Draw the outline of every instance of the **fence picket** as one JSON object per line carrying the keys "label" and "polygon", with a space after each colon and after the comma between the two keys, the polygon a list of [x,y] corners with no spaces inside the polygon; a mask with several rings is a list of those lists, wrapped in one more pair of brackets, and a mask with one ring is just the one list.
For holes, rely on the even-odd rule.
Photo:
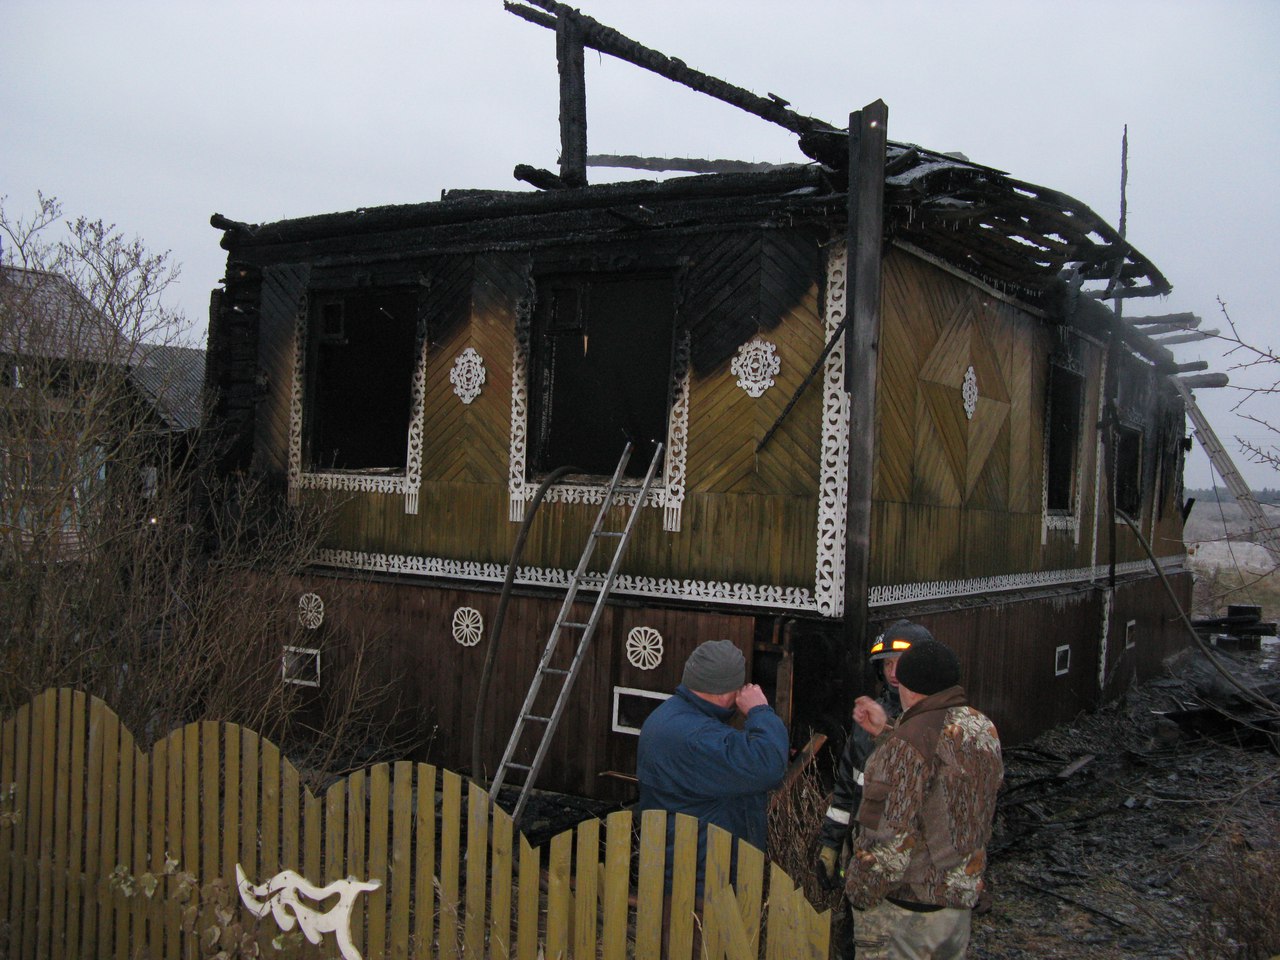
{"label": "fence picket", "polygon": [[435,814],[436,770],[434,766],[420,763],[416,765],[417,793],[415,811],[414,949],[412,955],[421,959],[433,956],[434,919],[437,894],[434,882],[436,851],[436,818]]}
{"label": "fence picket", "polygon": [[497,805],[492,804],[492,815],[490,913],[489,954],[492,960],[509,960],[511,953],[511,919],[513,868],[513,847],[514,825],[509,815]]}
{"label": "fence picket", "polygon": [[441,778],[443,799],[441,815],[440,836],[439,888],[438,956],[451,960],[457,956],[460,906],[459,895],[459,878],[461,811],[461,777],[451,771],[442,771]]}
{"label": "fence picket", "polygon": [[660,810],[645,810],[641,815],[641,827],[639,861],[639,877],[637,882],[636,937],[636,960],[659,960],[662,949],[664,891],[667,821],[667,814]]}
{"label": "fence picket", "polygon": [[596,957],[597,927],[599,844],[599,821],[593,818],[581,822],[576,829],[576,859],[573,931],[574,957]]}
{"label": "fence picket", "polygon": [[[270,741],[235,725],[198,721],[170,734],[144,756],[114,713],[98,700],[75,691],[47,691],[0,724],[0,800],[6,818],[0,832],[0,920],[8,920],[15,957],[193,958],[203,951],[183,912],[192,901],[177,896],[180,871],[194,874],[198,885],[233,877],[236,863],[258,884],[287,867],[318,883],[354,877],[381,882],[378,889],[357,897],[351,916],[352,941],[366,957],[526,960],[575,956],[611,960],[689,957],[695,942],[707,956],[790,958],[824,960],[829,948],[830,913],[817,913],[782,870],[772,864],[766,886],[763,854],[715,827],[708,829],[703,902],[695,900],[698,824],[692,817],[674,815],[671,895],[664,889],[669,815],[651,810],[640,816],[635,901],[631,900],[635,818],[628,810],[611,814],[604,823],[590,819],[550,840],[545,860],[479,786],[449,771],[403,761],[355,772],[318,797],[303,788],[299,772]],[[232,888],[231,909],[241,910]]]}
{"label": "fence picket", "polygon": [[466,910],[464,930],[464,944],[467,957],[482,957],[484,953],[486,910],[486,883],[487,869],[489,802],[488,793],[472,780],[468,786],[467,840],[466,861]]}
{"label": "fence picket", "polygon": [[409,953],[410,912],[412,877],[412,763],[398,760],[393,767],[391,860],[390,864],[392,885],[390,933],[391,957],[395,960],[407,960]]}
{"label": "fence picket", "polygon": [[388,836],[390,809],[389,767],[384,762],[372,768],[369,773],[369,805],[368,878],[382,880],[382,885],[365,896],[367,927],[367,956],[381,958],[385,956],[386,946],[388,883],[392,880],[387,873]]}
{"label": "fence picket", "polygon": [[601,896],[603,913],[602,936],[603,960],[623,960],[626,952],[632,833],[632,816],[630,811],[620,811],[609,815],[606,830],[606,853],[603,888]]}

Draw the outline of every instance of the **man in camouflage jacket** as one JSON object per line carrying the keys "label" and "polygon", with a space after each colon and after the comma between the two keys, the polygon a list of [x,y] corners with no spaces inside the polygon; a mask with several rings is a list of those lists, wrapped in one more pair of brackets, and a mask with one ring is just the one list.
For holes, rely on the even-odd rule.
{"label": "man in camouflage jacket", "polygon": [[858,960],[910,958],[963,959],[969,939],[971,913],[980,893],[997,792],[1004,774],[998,734],[990,720],[969,705],[959,682],[959,665],[954,653],[936,640],[916,642],[899,660],[897,671],[903,714],[892,727],[882,707],[868,697],[858,698],[853,716],[876,741],[867,765],[854,852],[846,868],[846,894],[855,911],[854,922]]}

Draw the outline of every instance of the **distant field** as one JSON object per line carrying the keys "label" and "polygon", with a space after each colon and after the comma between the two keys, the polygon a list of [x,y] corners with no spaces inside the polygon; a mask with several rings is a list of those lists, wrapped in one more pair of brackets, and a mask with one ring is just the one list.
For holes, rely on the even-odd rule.
{"label": "distant field", "polygon": [[[1259,545],[1243,539],[1249,525],[1239,504],[1199,500],[1194,506],[1184,531],[1190,560],[1197,577],[1195,596],[1197,616],[1208,616],[1223,613],[1228,604],[1256,604],[1262,606],[1264,619],[1280,621],[1280,574],[1267,551]],[[1280,525],[1280,508],[1264,506],[1264,513]]]}

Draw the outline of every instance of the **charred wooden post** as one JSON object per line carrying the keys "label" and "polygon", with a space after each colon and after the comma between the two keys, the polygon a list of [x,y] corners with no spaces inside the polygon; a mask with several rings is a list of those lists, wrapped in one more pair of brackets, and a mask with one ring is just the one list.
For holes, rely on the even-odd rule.
{"label": "charred wooden post", "polygon": [[560,178],[570,187],[586,186],[587,128],[583,37],[581,27],[575,19],[559,14],[556,19],[556,43],[560,88],[560,125],[561,141]]}
{"label": "charred wooden post", "polygon": [[847,303],[850,318],[845,334],[845,389],[850,398],[849,431],[850,442],[846,521],[844,631],[848,652],[863,650],[867,620],[869,546],[871,522],[872,471],[867,466],[875,462],[875,406],[879,341],[885,165],[887,138],[887,106],[879,99],[850,115],[848,152],[849,160],[847,235]]}
{"label": "charred wooden post", "polygon": [[1156,343],[1167,346],[1181,343],[1196,342],[1221,336],[1219,328],[1210,330],[1189,332],[1184,334],[1170,335],[1165,335],[1153,338]]}
{"label": "charred wooden post", "polygon": [[585,161],[588,166],[667,172],[673,171],[703,174],[744,173],[753,173],[796,168],[799,164],[780,164],[720,159],[646,157],[634,155],[588,154]]}

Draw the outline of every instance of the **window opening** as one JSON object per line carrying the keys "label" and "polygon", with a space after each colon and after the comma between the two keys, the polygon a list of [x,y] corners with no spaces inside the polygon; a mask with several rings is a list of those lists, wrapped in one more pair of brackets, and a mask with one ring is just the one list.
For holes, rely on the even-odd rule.
{"label": "window opening", "polygon": [[316,297],[311,311],[306,368],[306,409],[304,417],[304,455],[308,471],[380,469],[403,472],[407,462],[407,441],[412,404],[412,381],[416,359],[417,295],[411,291],[360,291]]}
{"label": "window opening", "polygon": [[1142,497],[1141,484],[1142,456],[1142,431],[1133,427],[1121,425],[1116,432],[1115,481],[1115,501],[1117,509],[1123,512],[1136,521],[1140,515]]}
{"label": "window opening", "polygon": [[1049,381],[1049,401],[1047,415],[1046,509],[1055,514],[1073,514],[1075,510],[1078,463],[1083,405],[1083,378],[1061,367],[1051,365]]}
{"label": "window opening", "polygon": [[615,686],[613,690],[613,713],[611,729],[615,732],[635,735],[639,735],[644,722],[653,711],[672,694],[634,688]]}
{"label": "window opening", "polygon": [[1055,648],[1055,676],[1061,676],[1069,673],[1070,667],[1071,651],[1069,645],[1062,645]]}
{"label": "window opening", "polygon": [[656,443],[665,441],[673,379],[674,283],[670,276],[567,274],[541,278],[538,283],[531,341],[530,423],[531,447],[529,462],[533,474],[543,474],[561,466],[574,466],[591,475],[611,476],[629,439],[635,446],[626,475],[643,477]]}

